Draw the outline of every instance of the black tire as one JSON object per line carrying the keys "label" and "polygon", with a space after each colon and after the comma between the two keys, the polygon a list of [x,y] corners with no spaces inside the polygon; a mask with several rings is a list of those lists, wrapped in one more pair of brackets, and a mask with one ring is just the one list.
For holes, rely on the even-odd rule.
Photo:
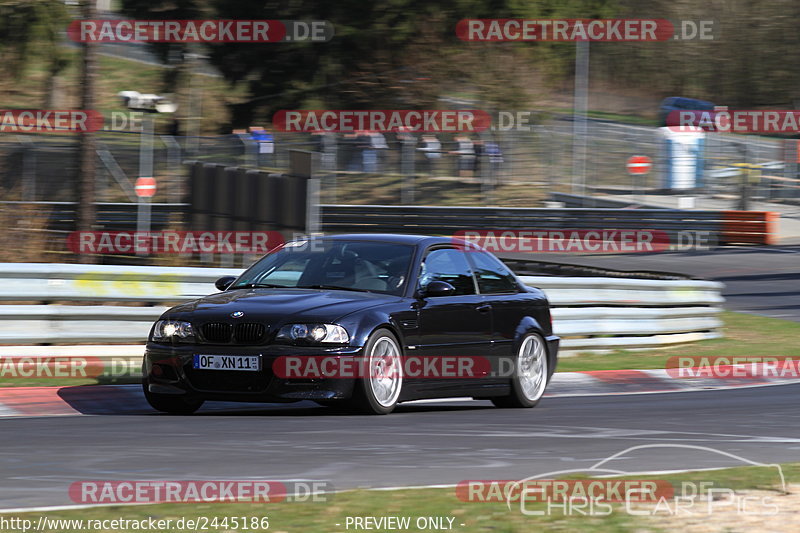
{"label": "black tire", "polygon": [[[397,405],[399,397],[402,391],[402,350],[399,342],[396,337],[391,331],[381,328],[371,334],[365,345],[363,353],[364,358],[368,359],[378,343],[392,343],[400,359],[401,357],[398,389],[385,400],[379,400],[376,396],[373,386],[370,382],[369,376],[362,377],[356,380],[352,399],[348,402],[350,409],[365,414],[383,415],[391,413]],[[363,368],[370,368],[368,361]]]}
{"label": "black tire", "polygon": [[143,380],[143,389],[145,398],[151,407],[158,411],[176,415],[189,415],[196,411],[203,405],[204,401],[198,399],[188,398],[181,396],[164,395],[160,394],[152,393],[148,390],[148,384],[146,380]]}
{"label": "black tire", "polygon": [[[549,378],[549,366],[546,345],[542,336],[537,333],[529,333],[522,339],[515,355],[513,375],[511,379],[511,393],[506,396],[489,398],[494,405],[501,408],[531,408],[536,406],[540,401]],[[542,368],[537,367],[537,374],[543,382],[536,384],[534,393],[527,392],[525,381],[518,369],[522,356],[522,352],[526,347],[526,343],[534,343],[536,346],[535,350],[540,350]]]}

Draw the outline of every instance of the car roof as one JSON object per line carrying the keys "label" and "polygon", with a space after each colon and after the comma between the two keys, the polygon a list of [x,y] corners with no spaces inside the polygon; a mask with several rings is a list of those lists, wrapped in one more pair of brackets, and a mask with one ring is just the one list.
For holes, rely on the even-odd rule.
{"label": "car roof", "polygon": [[441,236],[412,235],[410,234],[338,234],[336,235],[326,235],[318,238],[329,240],[353,240],[379,242],[423,246],[428,246],[438,244],[448,244],[462,241],[453,237]]}
{"label": "car roof", "polygon": [[675,96],[671,97],[668,97],[663,100],[661,104],[662,106],[675,105],[688,105],[695,106],[701,109],[708,109],[710,110],[714,108],[714,104],[711,102],[694,98],[686,97]]}

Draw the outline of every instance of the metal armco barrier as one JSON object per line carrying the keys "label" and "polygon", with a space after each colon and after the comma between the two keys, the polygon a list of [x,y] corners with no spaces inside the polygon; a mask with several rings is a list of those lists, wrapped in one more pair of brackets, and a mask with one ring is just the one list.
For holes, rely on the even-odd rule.
{"label": "metal armco barrier", "polygon": [[215,291],[213,283],[218,278],[227,275],[238,275],[242,269],[214,268],[186,268],[35,263],[0,263],[0,281],[3,285],[0,300],[9,301],[28,301],[48,303],[57,301],[136,302],[180,302],[206,295]]}
{"label": "metal armco barrier", "polygon": [[[20,210],[38,210],[47,214],[47,229],[65,234],[75,230],[77,202],[54,202],[0,201],[0,207],[13,211]],[[136,229],[137,204],[128,202],[109,203],[100,202],[95,203],[96,213],[95,225],[98,230],[111,231],[132,231]],[[156,230],[166,229],[185,222],[190,205],[185,203],[151,203],[151,229]]]}
{"label": "metal armco barrier", "polygon": [[[720,220],[719,237],[715,240],[720,244],[764,244],[768,245],[777,244],[777,237],[779,218],[779,214],[775,212],[723,210],[719,212]],[[629,201],[597,197],[574,195],[556,192],[550,194],[551,200],[562,203],[568,208],[580,207],[587,202],[590,206],[598,208],[636,209],[640,207],[648,209],[668,209],[663,207],[644,204],[640,206],[633,202]],[[741,172],[737,168],[736,172]]]}
{"label": "metal armco barrier", "polygon": [[659,206],[637,204],[636,202],[632,201],[617,199],[611,199],[600,196],[577,195],[573,194],[557,192],[551,192],[549,195],[551,201],[562,203],[565,208],[578,208],[582,207],[601,208],[639,208],[639,207],[651,209],[667,209]]}
{"label": "metal armco barrier", "polygon": [[[75,301],[96,302],[102,305],[0,305],[0,344],[13,345],[95,343],[144,343],[152,324],[167,307],[152,307],[107,305],[122,302],[145,302],[156,304],[180,302],[215,292],[213,281],[224,275],[237,275],[242,269],[135,267],[59,264],[15,264],[0,264],[0,279],[4,288],[0,296],[4,301],[23,302],[64,302]],[[522,275],[521,279],[527,284],[544,290],[552,304],[555,332],[562,336],[563,353],[628,348],[645,348],[719,337],[722,324],[718,317],[722,300],[720,283],[700,280],[667,280],[600,277],[567,277]],[[87,347],[72,347],[83,354],[119,359],[118,347]],[[33,349],[49,351],[63,350],[68,347],[21,346],[16,348],[19,356]],[[129,358],[132,369],[142,353],[134,348]],[[9,355],[16,349],[5,345],[0,355]]]}
{"label": "metal armco barrier", "polygon": [[464,230],[561,230],[572,229],[595,230],[661,230],[670,235],[673,244],[677,243],[679,232],[707,232],[707,244],[712,246],[724,244],[774,244],[778,214],[770,212],[681,210],[671,209],[555,208],[459,207],[423,206],[345,205],[321,205],[321,226],[323,232],[407,233],[418,234],[451,235]]}
{"label": "metal armco barrier", "polygon": [[718,317],[724,300],[720,293],[723,285],[717,282],[698,280],[670,280],[585,277],[524,276],[520,278],[528,285],[539,287],[547,294],[552,310],[554,332],[562,337],[562,352],[566,354],[584,351],[598,351],[618,349],[650,348],[699,340],[721,337],[722,322]]}

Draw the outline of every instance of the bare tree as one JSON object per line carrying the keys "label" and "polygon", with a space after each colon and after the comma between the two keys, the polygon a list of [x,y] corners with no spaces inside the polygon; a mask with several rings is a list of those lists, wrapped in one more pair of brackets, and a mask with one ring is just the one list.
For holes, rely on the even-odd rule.
{"label": "bare tree", "polygon": [[[77,220],[77,231],[91,231],[96,218],[95,193],[96,161],[96,138],[93,132],[88,131],[80,133],[78,174],[79,194]],[[85,111],[94,110],[96,105],[95,87],[96,83],[96,56],[95,45],[87,42],[83,44],[83,55],[81,79],[81,108]],[[82,5],[84,19],[95,19],[96,9],[96,0],[84,0]],[[83,254],[79,257],[82,263],[90,263],[94,261],[93,255]]]}

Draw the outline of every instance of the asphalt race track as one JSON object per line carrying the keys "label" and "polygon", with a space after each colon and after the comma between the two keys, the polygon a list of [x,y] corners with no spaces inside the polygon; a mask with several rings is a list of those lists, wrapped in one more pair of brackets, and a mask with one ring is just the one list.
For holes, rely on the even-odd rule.
{"label": "asphalt race track", "polygon": [[[0,509],[72,504],[66,491],[71,483],[82,480],[232,480],[236,479],[329,481],[335,488],[411,486],[434,484],[454,484],[466,479],[516,479],[564,469],[584,468],[625,449],[642,444],[687,444],[705,446],[763,463],[800,461],[800,415],[795,407],[800,385],[780,385],[745,389],[623,396],[567,397],[547,398],[533,410],[499,410],[484,402],[435,402],[402,406],[390,416],[351,416],[309,404],[194,415],[187,418],[157,414],[11,418],[0,421]],[[627,472],[696,469],[741,465],[740,461],[711,452],[666,447],[633,451],[605,466]]]}
{"label": "asphalt race track", "polygon": [[[71,483],[83,480],[268,480],[327,481],[337,489],[457,484],[466,479],[517,479],[565,469],[587,468],[616,453],[638,445],[665,445],[630,452],[604,466],[626,472],[647,472],[739,466],[741,461],[710,451],[673,447],[677,445],[704,446],[762,463],[800,461],[800,416],[795,407],[800,384],[724,390],[671,393],[546,398],[533,410],[500,410],[486,402],[440,401],[402,405],[390,416],[351,416],[310,403],[202,411],[195,416],[178,417],[126,409],[110,414],[0,419],[0,510],[74,504],[67,493]],[[699,252],[604,256],[537,254],[537,259],[620,269],[679,272],[724,282],[728,309],[800,321],[800,246],[784,246],[767,249],[741,248]],[[529,258],[528,254],[508,254],[504,257]]]}

